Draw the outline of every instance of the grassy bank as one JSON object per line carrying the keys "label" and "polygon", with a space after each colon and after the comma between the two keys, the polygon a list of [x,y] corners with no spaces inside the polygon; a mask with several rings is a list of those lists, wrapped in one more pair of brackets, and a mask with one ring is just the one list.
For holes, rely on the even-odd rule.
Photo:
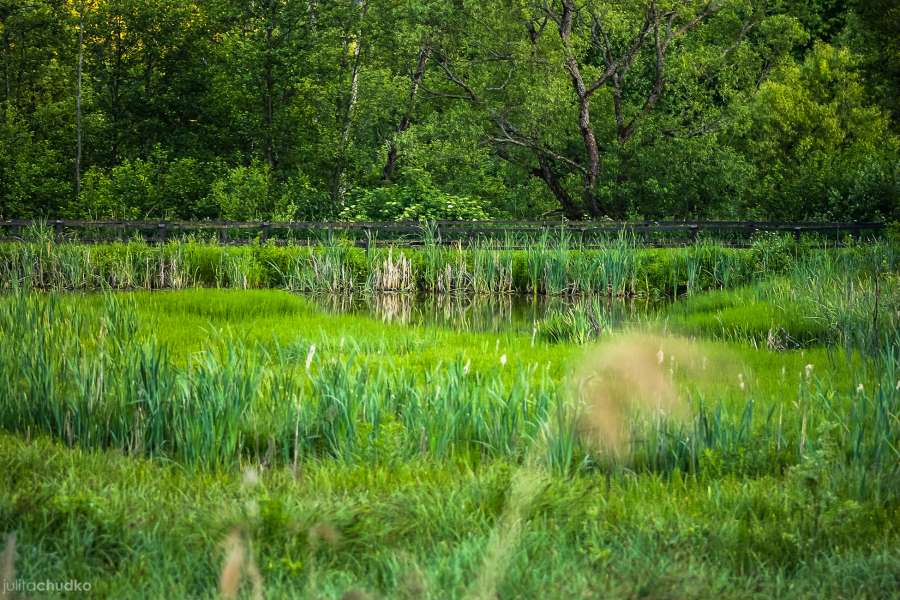
{"label": "grassy bank", "polygon": [[836,254],[858,260],[860,255],[884,255],[887,244],[835,251],[815,250],[781,237],[763,237],[750,249],[735,249],[704,243],[682,248],[660,249],[642,248],[631,238],[619,237],[602,249],[585,249],[565,239],[544,238],[526,250],[503,250],[491,241],[448,247],[428,243],[419,248],[374,247],[368,250],[333,242],[314,247],[262,245],[227,247],[190,242],[172,242],[158,247],[140,242],[101,245],[55,244],[50,237],[43,241],[0,245],[0,284],[6,288],[69,290],[130,289],[182,289],[191,287],[278,288],[304,292],[424,292],[442,294],[502,294],[520,293],[550,295],[600,294],[610,296],[670,297],[713,289],[729,289],[762,277],[780,273],[794,263],[819,253]]}

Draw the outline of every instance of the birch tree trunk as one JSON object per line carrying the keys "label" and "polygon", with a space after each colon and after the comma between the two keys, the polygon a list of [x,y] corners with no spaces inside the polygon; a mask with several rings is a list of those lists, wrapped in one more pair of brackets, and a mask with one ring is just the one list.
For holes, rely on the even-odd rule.
{"label": "birch tree trunk", "polygon": [[[352,126],[354,108],[357,102],[363,40],[361,25],[357,30],[354,38],[348,41],[348,47],[351,42],[355,42],[353,48],[353,55],[351,63],[350,81],[348,97],[343,107],[343,114],[341,118],[341,137],[335,167],[332,178],[332,210],[336,213],[343,199],[345,192],[345,173],[347,158],[347,152]],[[368,8],[366,0],[354,0],[354,4],[358,6],[361,13],[361,18],[365,17]]]}
{"label": "birch tree trunk", "polygon": [[75,193],[76,199],[80,196],[81,184],[82,134],[82,85],[83,63],[83,42],[84,22],[85,0],[80,0],[79,5],[79,28],[78,51],[76,92],[76,146],[75,169]]}

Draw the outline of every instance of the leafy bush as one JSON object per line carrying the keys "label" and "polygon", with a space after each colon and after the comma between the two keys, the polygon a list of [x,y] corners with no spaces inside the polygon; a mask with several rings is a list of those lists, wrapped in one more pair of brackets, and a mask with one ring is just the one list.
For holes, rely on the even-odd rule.
{"label": "leafy bush", "polygon": [[399,184],[367,190],[359,190],[354,196],[351,202],[340,214],[340,219],[352,221],[412,221],[451,220],[470,221],[487,220],[489,216],[481,199],[467,196],[456,196],[442,192],[432,182],[429,175],[423,171],[414,171]]}
{"label": "leafy bush", "polygon": [[272,177],[267,165],[254,162],[249,166],[238,166],[231,169],[222,177],[216,180],[212,185],[211,196],[214,205],[218,207],[220,216],[226,220],[237,221],[244,221],[261,220],[271,213],[272,204],[271,199]]}
{"label": "leafy bush", "polygon": [[95,218],[141,219],[149,216],[149,209],[157,203],[157,189],[154,179],[154,170],[151,163],[138,159],[134,161],[125,160],[122,164],[107,171],[93,165],[83,176],[83,189],[75,205],[70,211],[74,214],[80,214]]}
{"label": "leafy bush", "polygon": [[279,187],[279,192],[272,211],[271,219],[278,222],[301,221],[315,221],[331,215],[331,210],[325,208],[331,206],[331,200],[328,195],[313,186],[308,176],[298,171]]}
{"label": "leafy bush", "polygon": [[45,215],[56,211],[61,199],[70,197],[72,193],[71,174],[66,161],[47,141],[36,139],[25,122],[10,104],[5,103],[6,110],[0,122],[0,218],[26,217]]}
{"label": "leafy bush", "polygon": [[108,170],[93,165],[83,175],[81,195],[69,206],[68,212],[74,217],[137,219],[148,218],[191,218],[216,216],[217,209],[209,207],[204,199],[209,195],[210,179],[209,173],[211,165],[189,158],[170,159],[165,151],[157,146],[147,159],[128,160]]}

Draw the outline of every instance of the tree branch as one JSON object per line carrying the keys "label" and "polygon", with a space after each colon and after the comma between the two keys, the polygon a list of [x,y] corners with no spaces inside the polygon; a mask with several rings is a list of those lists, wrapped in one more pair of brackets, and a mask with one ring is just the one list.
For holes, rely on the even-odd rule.
{"label": "tree branch", "polygon": [[597,13],[592,13],[592,37],[595,41],[599,41],[593,30],[599,31],[603,39],[604,61],[606,69],[586,90],[588,95],[592,94],[605,84],[607,80],[616,75],[623,76],[632,65],[637,55],[644,45],[646,37],[650,27],[650,11],[645,15],[641,29],[624,55],[617,59],[613,60],[608,36],[602,25],[602,21]]}
{"label": "tree branch", "polygon": [[476,104],[480,104],[481,100],[477,93],[462,79],[456,75],[447,63],[446,57],[442,56],[436,63],[445,74],[448,80],[464,91],[469,100]]}
{"label": "tree branch", "polygon": [[494,122],[503,135],[502,137],[492,136],[491,141],[498,144],[508,144],[526,148],[537,154],[546,156],[558,162],[565,164],[582,173],[586,171],[582,165],[545,147],[532,137],[525,134],[519,131],[503,117],[499,116],[494,116]]}

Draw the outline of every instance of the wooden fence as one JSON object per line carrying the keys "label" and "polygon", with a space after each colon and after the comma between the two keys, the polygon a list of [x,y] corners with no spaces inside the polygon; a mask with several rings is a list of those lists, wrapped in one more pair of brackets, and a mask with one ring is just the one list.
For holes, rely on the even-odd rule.
{"label": "wooden fence", "polygon": [[334,239],[347,239],[360,246],[388,244],[416,246],[430,241],[441,245],[489,239],[509,248],[519,247],[544,235],[553,236],[566,235],[572,242],[588,246],[599,245],[624,232],[635,237],[639,243],[656,246],[686,245],[705,239],[736,246],[747,245],[760,234],[767,232],[792,235],[798,240],[805,235],[821,243],[841,244],[849,235],[859,240],[877,237],[886,225],[882,223],[865,222],[847,223],[802,223],[739,221],[581,222],[539,221],[492,221],[486,222],[440,221],[428,223],[394,222],[258,222],[184,221],[48,220],[42,221],[15,219],[0,221],[0,240],[13,241],[50,235],[60,242],[100,243],[139,238],[151,243],[160,243],[189,236],[222,244],[244,244],[256,241],[280,243],[312,244]]}

